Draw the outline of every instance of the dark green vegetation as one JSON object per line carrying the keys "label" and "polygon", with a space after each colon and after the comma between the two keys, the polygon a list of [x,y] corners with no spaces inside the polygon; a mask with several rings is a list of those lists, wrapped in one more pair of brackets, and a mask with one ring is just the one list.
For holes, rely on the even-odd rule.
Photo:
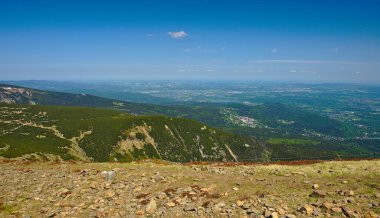
{"label": "dark green vegetation", "polygon": [[[220,103],[209,103],[189,102],[176,105],[158,105],[135,103],[109,99],[86,94],[74,94],[36,90],[3,85],[6,89],[0,90],[0,96],[2,101],[14,103],[73,106],[85,106],[103,108],[112,108],[135,115],[165,115],[173,117],[190,118],[231,133],[257,138],[262,141],[267,142],[267,148],[266,156],[271,155],[271,160],[304,159],[328,159],[340,157],[344,158],[361,157],[380,157],[380,145],[378,140],[362,138],[357,135],[361,131],[356,124],[337,119],[327,115],[318,113],[307,108],[301,104],[297,106],[289,102],[279,103],[264,102],[260,104]],[[138,133],[135,137],[140,140],[146,140],[142,134]],[[240,158],[240,160],[252,161],[252,158]],[[151,146],[145,148],[151,151]],[[134,156],[139,156],[138,151]],[[94,141],[90,143],[96,144]]]}
{"label": "dark green vegetation", "polygon": [[41,158],[49,158],[48,154],[57,155],[64,159],[79,159],[87,161],[128,161],[151,158],[182,162],[195,161],[238,161],[242,159],[247,159],[259,161],[266,161],[270,158],[263,145],[251,138],[235,135],[211,128],[192,120],[181,118],[173,118],[162,116],[133,116],[117,110],[75,107],[28,105],[0,104],[0,155],[9,158],[24,156],[24,158],[32,158],[32,154]]}

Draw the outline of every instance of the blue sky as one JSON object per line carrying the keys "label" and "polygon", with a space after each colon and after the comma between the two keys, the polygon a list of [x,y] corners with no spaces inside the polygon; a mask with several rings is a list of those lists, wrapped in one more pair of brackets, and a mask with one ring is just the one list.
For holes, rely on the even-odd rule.
{"label": "blue sky", "polygon": [[127,0],[123,1],[109,0],[100,1],[44,0],[0,0],[0,80],[43,79],[49,80],[124,79],[230,79],[323,82],[347,82],[380,83],[380,2],[375,0],[318,0],[267,1],[245,0],[213,0],[169,1]]}

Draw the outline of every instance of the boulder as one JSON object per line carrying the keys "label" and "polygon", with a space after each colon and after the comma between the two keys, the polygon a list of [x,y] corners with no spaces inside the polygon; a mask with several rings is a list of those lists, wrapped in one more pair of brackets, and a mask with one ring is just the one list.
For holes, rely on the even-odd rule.
{"label": "boulder", "polygon": [[116,178],[116,172],[112,170],[110,171],[103,171],[99,174],[107,181],[110,181]]}

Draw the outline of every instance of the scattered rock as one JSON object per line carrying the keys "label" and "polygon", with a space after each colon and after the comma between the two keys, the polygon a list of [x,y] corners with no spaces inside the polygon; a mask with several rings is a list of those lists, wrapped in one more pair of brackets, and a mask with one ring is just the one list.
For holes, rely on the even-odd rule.
{"label": "scattered rock", "polygon": [[335,207],[331,208],[331,212],[332,211],[335,213],[342,213],[342,209],[339,207]]}
{"label": "scattered rock", "polygon": [[326,197],[326,193],[322,191],[318,190],[314,190],[312,194],[309,196],[314,197]]}
{"label": "scattered rock", "polygon": [[285,215],[286,211],[282,208],[279,208],[275,211],[279,212],[277,213],[282,216]]}
{"label": "scattered rock", "polygon": [[251,205],[248,203],[244,203],[242,206],[242,208],[246,210],[250,208]]}
{"label": "scattered rock", "polygon": [[279,218],[279,214],[276,212],[272,212],[270,216],[268,217],[273,218]]}
{"label": "scattered rock", "polygon": [[318,208],[314,208],[312,215],[315,216],[319,216],[320,214],[320,212]]}
{"label": "scattered rock", "polygon": [[346,217],[350,218],[354,218],[359,217],[358,214],[357,214],[352,210],[345,206],[343,206],[341,207],[342,211]]}
{"label": "scattered rock", "polygon": [[334,204],[333,204],[329,202],[325,202],[320,206],[323,208],[324,208],[328,210],[334,207]]}
{"label": "scattered rock", "polygon": [[110,181],[114,179],[116,176],[116,172],[112,170],[110,171],[103,171],[99,174],[107,181]]}
{"label": "scattered rock", "polygon": [[372,211],[370,211],[366,213],[364,217],[367,218],[379,218],[379,214],[378,216],[375,212]]}
{"label": "scattered rock", "polygon": [[137,210],[135,214],[139,216],[140,216],[144,215],[144,211],[142,210],[138,210],[138,212]]}
{"label": "scattered rock", "polygon": [[299,209],[299,212],[303,213],[309,216],[312,215],[314,209],[311,205],[305,204],[304,206]]}
{"label": "scattered rock", "polygon": [[187,204],[184,209],[184,211],[196,211],[197,209],[195,205],[191,204]]}
{"label": "scattered rock", "polygon": [[272,215],[272,211],[268,210],[265,210],[263,216],[267,218],[268,218]]}
{"label": "scattered rock", "polygon": [[355,194],[353,190],[349,190],[347,194],[347,196],[354,196]]}
{"label": "scattered rock", "polygon": [[153,199],[151,199],[146,208],[146,212],[150,214],[154,213],[156,211],[157,207],[156,201]]}
{"label": "scattered rock", "polygon": [[237,199],[236,204],[238,207],[242,207],[244,203],[244,201],[238,200]]}
{"label": "scattered rock", "polygon": [[168,207],[174,207],[176,204],[173,202],[167,202],[165,205]]}
{"label": "scattered rock", "polygon": [[93,189],[97,189],[98,185],[98,183],[94,181],[92,181],[90,185],[90,188]]}
{"label": "scattered rock", "polygon": [[355,203],[355,200],[352,198],[348,198],[344,199],[345,204],[346,203],[350,203],[351,204]]}
{"label": "scattered rock", "polygon": [[318,189],[319,188],[319,184],[313,184],[312,188],[314,189]]}

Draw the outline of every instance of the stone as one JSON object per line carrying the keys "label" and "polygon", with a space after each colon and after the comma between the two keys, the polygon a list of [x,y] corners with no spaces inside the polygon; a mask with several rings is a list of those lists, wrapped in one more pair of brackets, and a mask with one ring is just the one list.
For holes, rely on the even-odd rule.
{"label": "stone", "polygon": [[259,214],[260,212],[256,209],[252,207],[253,208],[251,208],[247,210],[246,211],[247,214]]}
{"label": "stone", "polygon": [[320,212],[318,208],[314,208],[312,215],[315,216],[319,216],[320,214]]}
{"label": "stone", "polygon": [[313,184],[312,188],[314,189],[318,189],[319,188],[319,184]]}
{"label": "stone", "polygon": [[214,205],[213,208],[214,209],[218,211],[219,210],[220,210],[226,206],[226,205],[223,201],[221,202],[220,202]]}
{"label": "stone", "polygon": [[271,216],[272,212],[269,210],[265,210],[264,214],[263,214],[265,218],[266,216],[266,218]]}
{"label": "stone", "polygon": [[344,181],[341,183],[345,184],[348,184],[348,181]]}
{"label": "stone", "polygon": [[270,216],[268,217],[273,218],[279,218],[279,216],[277,212],[272,212]]}
{"label": "stone", "polygon": [[346,217],[350,218],[354,218],[359,217],[354,211],[345,206],[343,206],[341,207],[342,211]]}
{"label": "stone", "polygon": [[235,191],[238,191],[240,189],[236,187],[233,187],[234,192]]}
{"label": "stone", "polygon": [[293,175],[305,175],[305,173],[303,172],[292,172]]}
{"label": "stone", "polygon": [[157,204],[155,200],[153,199],[152,198],[148,204],[147,203],[146,212],[150,214],[151,214],[155,212],[157,208]]}
{"label": "stone", "polygon": [[138,210],[138,212],[137,210],[135,214],[139,216],[140,216],[144,215],[144,211],[142,210]]}
{"label": "stone", "polygon": [[116,172],[112,170],[110,171],[103,171],[99,174],[107,181],[110,181],[114,179],[116,176]]}
{"label": "stone", "polygon": [[248,203],[244,203],[242,206],[242,207],[244,210],[248,210],[249,209],[251,205]]}
{"label": "stone", "polygon": [[348,203],[352,204],[356,202],[355,201],[353,198],[347,198],[343,200],[347,203]]}
{"label": "stone", "polygon": [[196,209],[195,205],[191,204],[187,204],[184,209],[184,211],[196,211],[197,207]]}
{"label": "stone", "polygon": [[173,202],[167,202],[165,205],[168,207],[174,207],[176,204]]}
{"label": "stone", "polygon": [[105,195],[107,198],[113,198],[115,196],[115,192],[111,190],[110,190],[106,192]]}
{"label": "stone", "polygon": [[283,208],[278,208],[277,211],[279,214],[280,215],[282,216],[285,215],[286,212],[285,211]]}
{"label": "stone", "polygon": [[238,207],[242,207],[244,203],[244,201],[238,200],[237,199],[236,204]]}
{"label": "stone", "polygon": [[97,188],[98,184],[97,186],[98,183],[94,181],[92,181],[90,185],[90,188],[93,189],[97,189]]}
{"label": "stone", "polygon": [[305,204],[304,206],[299,209],[299,212],[303,213],[309,216],[312,215],[314,209],[311,205]]}
{"label": "stone", "polygon": [[322,204],[322,208],[328,209],[328,210],[334,207],[334,204],[333,204],[329,202],[325,202]]}
{"label": "stone", "polygon": [[46,217],[55,217],[57,215],[55,211],[48,211],[46,215]]}
{"label": "stone", "polygon": [[347,194],[349,196],[354,196],[355,194],[353,190],[349,190]]}
{"label": "stone", "polygon": [[371,211],[370,211],[366,213],[364,217],[367,218],[378,218],[379,217],[375,212]]}
{"label": "stone", "polygon": [[286,214],[285,217],[288,218],[297,218],[297,216],[293,214]]}
{"label": "stone", "polygon": [[322,191],[318,190],[314,190],[312,194],[311,193],[310,197],[326,197],[326,193]]}
{"label": "stone", "polygon": [[331,208],[331,212],[332,211],[335,213],[342,213],[342,209],[339,207],[335,207]]}

